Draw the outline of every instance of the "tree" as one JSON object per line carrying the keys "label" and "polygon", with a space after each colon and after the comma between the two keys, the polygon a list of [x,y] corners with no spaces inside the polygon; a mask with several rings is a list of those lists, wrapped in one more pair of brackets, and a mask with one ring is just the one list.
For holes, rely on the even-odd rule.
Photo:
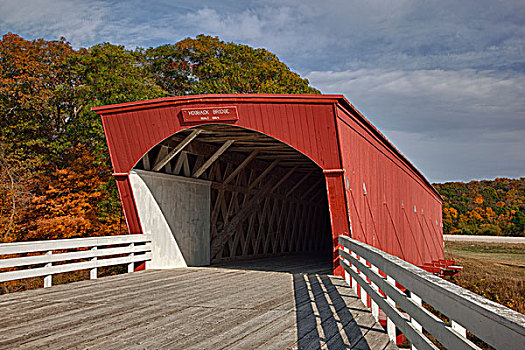
{"label": "tree", "polygon": [[62,148],[60,140],[65,131],[65,125],[70,118],[74,110],[74,100],[71,95],[72,88],[76,83],[75,79],[71,77],[67,64],[67,59],[74,51],[69,44],[63,38],[59,41],[46,41],[42,39],[30,41],[25,40],[17,35],[9,33],[4,35],[0,43],[0,142],[4,143],[9,158],[20,160],[37,171],[48,165],[52,156],[59,154]]}
{"label": "tree", "polygon": [[525,178],[517,179],[510,179],[498,178],[492,181],[472,181],[468,183],[453,182],[435,185],[442,195],[444,200],[443,205],[443,221],[445,233],[481,234],[492,235],[512,235],[525,236]]}
{"label": "tree", "polygon": [[166,92],[154,82],[153,78],[143,65],[144,57],[140,50],[136,51],[127,50],[122,46],[115,45],[108,43],[102,43],[87,49],[81,49],[70,58],[69,65],[74,74],[82,82],[77,88],[78,104],[77,109],[78,113],[77,118],[68,130],[69,142],[80,142],[102,157],[98,159],[109,169],[109,157],[100,118],[90,109],[96,106],[137,101],[167,96]]}
{"label": "tree", "polygon": [[93,166],[96,156],[79,147],[75,152],[69,152],[68,166],[61,169],[57,168],[45,177],[39,178],[42,182],[38,192],[31,199],[29,210],[25,211],[21,218],[20,228],[24,235],[23,239],[36,240],[107,235],[123,233],[120,227],[118,218],[105,223],[99,220],[98,203],[110,196],[109,192],[100,190],[107,181],[107,176],[102,176],[98,168]]}
{"label": "tree", "polygon": [[30,41],[9,32],[0,41],[0,239],[4,241],[115,234],[121,233],[122,212],[115,183],[111,175],[111,167],[101,121],[91,108],[95,106],[135,101],[173,95],[208,93],[319,93],[271,53],[266,50],[221,41],[217,38],[201,35],[194,39],[188,38],[178,43],[147,49],[129,50],[122,46],[104,43],[76,50],[63,38],[57,41],[35,40]]}
{"label": "tree", "polygon": [[222,41],[215,37],[204,35],[198,35],[195,39],[187,38],[175,44],[170,44],[146,50],[147,63],[157,83],[171,95],[222,93],[277,93],[300,94],[319,94],[319,91],[309,86],[309,82],[293,72],[272,53],[262,48],[255,49],[248,46]]}
{"label": "tree", "polygon": [[[111,177],[111,169],[100,119],[90,110],[92,106],[154,98],[167,95],[164,91],[153,82],[144,67],[142,54],[127,50],[123,47],[109,44],[100,44],[88,49],[73,50],[65,40],[55,41],[36,40],[28,41],[14,34],[5,34],[0,43],[0,144],[2,148],[0,167],[0,212],[2,216],[0,227],[3,240],[37,239],[52,236],[92,235],[104,231],[99,226],[102,221],[108,228],[121,221],[122,215],[114,182]],[[80,188],[80,179],[93,185],[84,190],[78,190],[76,196],[66,196],[67,190],[62,184]],[[73,206],[63,205],[59,198],[70,200],[79,205]],[[83,207],[81,203],[93,205],[93,210],[77,210]],[[90,159],[83,162],[83,170],[76,165],[79,159]],[[57,194],[55,188],[60,188],[64,195]]]}
{"label": "tree", "polygon": [[60,160],[63,146],[60,141],[65,132],[64,126],[72,111],[70,88],[76,81],[71,78],[67,65],[67,60],[74,51],[64,39],[57,41],[34,40],[28,41],[15,34],[7,33],[0,40],[0,160],[0,190],[2,197],[0,208],[3,220],[0,220],[0,227],[4,240],[16,239],[19,218],[29,201],[30,194],[39,185],[35,179],[43,174],[54,164]]}

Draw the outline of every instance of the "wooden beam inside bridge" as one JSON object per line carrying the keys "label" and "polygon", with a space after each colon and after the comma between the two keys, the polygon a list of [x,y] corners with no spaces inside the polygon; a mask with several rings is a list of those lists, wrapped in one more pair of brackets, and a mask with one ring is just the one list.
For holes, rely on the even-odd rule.
{"label": "wooden beam inside bridge", "polygon": [[[186,130],[167,139],[150,151],[143,159],[155,159],[153,169],[174,175],[196,178],[211,182],[210,245],[210,255],[213,262],[243,257],[264,256],[302,251],[327,251],[331,249],[331,234],[323,171],[308,158],[293,148],[266,135],[226,125],[204,125],[194,129]],[[147,170],[149,165],[146,160],[137,164]],[[297,242],[291,243],[294,238]]]}

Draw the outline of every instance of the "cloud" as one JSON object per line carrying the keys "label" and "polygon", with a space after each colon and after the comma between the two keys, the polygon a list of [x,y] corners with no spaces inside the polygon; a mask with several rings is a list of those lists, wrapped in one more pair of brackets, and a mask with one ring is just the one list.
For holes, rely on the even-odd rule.
{"label": "cloud", "polygon": [[239,40],[250,39],[262,36],[264,32],[267,23],[261,18],[261,14],[254,11],[249,10],[231,15],[221,15],[216,10],[206,7],[193,12],[188,13],[181,18],[187,26],[201,28],[206,33],[220,35],[227,37],[235,36]]}
{"label": "cloud", "polygon": [[386,131],[387,136],[414,164],[421,171],[433,182],[460,181],[469,181],[473,179],[492,179],[498,177],[507,177],[516,178],[523,177],[525,173],[525,158],[523,150],[525,146],[525,139],[522,131],[497,132],[477,135],[475,142],[459,138],[443,140],[438,137],[428,138],[421,134],[398,131]]}
{"label": "cloud", "polygon": [[97,40],[98,29],[106,23],[108,17],[111,12],[110,6],[102,1],[96,1],[85,2],[78,0],[57,0],[53,1],[39,0],[34,0],[30,1],[5,1],[0,4],[0,29],[10,31],[37,38],[43,37],[53,39],[57,39],[63,36],[68,40],[79,45],[90,44]]}
{"label": "cloud", "polygon": [[525,175],[525,99],[525,75],[489,71],[461,70],[457,71],[429,70],[406,71],[398,70],[362,69],[357,71],[327,72],[312,72],[307,76],[312,84],[326,93],[344,93],[390,140],[434,181],[450,179],[467,179],[483,177],[510,176],[516,177]]}
{"label": "cloud", "polygon": [[383,129],[416,132],[429,134],[451,131],[455,133],[462,130],[477,132],[481,130],[499,130],[504,131],[520,129],[525,131],[525,92],[525,74],[512,74],[489,71],[461,70],[457,71],[429,70],[404,71],[399,70],[362,69],[355,71],[329,72],[311,72],[307,76],[311,83],[326,93],[344,93]]}
{"label": "cloud", "polygon": [[216,8],[211,3],[202,9],[194,9],[186,14],[188,28],[200,28],[205,32],[220,36],[226,39],[269,48],[299,71],[321,70],[323,65],[335,70],[370,68],[391,69],[441,69],[452,70],[472,68],[478,70],[500,69],[525,71],[524,55],[525,49],[525,5],[520,1],[507,1],[495,7],[492,0],[474,2],[438,1],[344,1],[327,1],[320,5],[318,1],[267,1],[248,2],[244,8]]}

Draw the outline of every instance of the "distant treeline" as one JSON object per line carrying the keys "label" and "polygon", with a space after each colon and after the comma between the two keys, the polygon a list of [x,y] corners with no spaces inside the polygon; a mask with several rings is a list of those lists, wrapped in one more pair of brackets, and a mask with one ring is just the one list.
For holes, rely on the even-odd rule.
{"label": "distant treeline", "polygon": [[88,48],[75,49],[64,39],[54,41],[40,40],[27,40],[10,32],[0,39],[0,242],[118,234],[126,231],[116,187],[111,175],[111,166],[100,119],[91,109],[95,106],[179,95],[219,93],[266,93],[319,94],[305,79],[293,72],[272,53],[264,49],[255,49],[248,46],[224,42],[215,37],[203,35],[156,47],[130,49],[108,43],[101,43]]}
{"label": "distant treeline", "polygon": [[452,182],[434,185],[443,197],[443,222],[445,234],[504,235],[525,236],[525,178],[516,179],[498,178],[492,181],[472,181],[468,183]]}

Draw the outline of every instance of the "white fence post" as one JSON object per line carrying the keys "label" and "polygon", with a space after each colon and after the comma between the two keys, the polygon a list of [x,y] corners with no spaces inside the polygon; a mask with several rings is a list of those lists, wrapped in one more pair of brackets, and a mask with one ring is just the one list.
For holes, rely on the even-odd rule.
{"label": "white fence post", "polygon": [[[361,287],[361,300],[365,307],[368,307],[368,295],[365,290],[365,289]],[[365,274],[361,271],[360,270],[360,275],[364,282],[365,283],[367,282],[367,278]],[[359,258],[359,259],[362,264],[366,266],[367,266],[367,261],[362,257]]]}
{"label": "white fence post", "polygon": [[[128,264],[128,273],[134,272],[134,262],[132,262]],[[134,247],[134,243],[132,243],[129,245],[130,249],[133,249]],[[135,254],[132,251],[129,256],[132,257],[134,257]]]}
{"label": "white fence post", "polygon": [[[351,287],[352,287],[353,283],[352,279],[349,273],[345,269],[344,272],[344,278],[347,284]],[[343,247],[343,250],[348,253],[350,253],[348,248]],[[350,263],[350,262],[345,260],[349,265]]]}
{"label": "white fence post", "polygon": [[[422,306],[422,299],[418,296],[415,294],[411,292],[410,294],[410,298],[413,302],[419,306]],[[421,324],[419,324],[411,315],[411,323],[414,327],[415,328],[421,332],[423,332],[423,328]],[[411,349],[413,350],[417,350],[417,348],[413,345],[411,345]]]}
{"label": "white fence post", "polygon": [[[48,275],[47,274],[44,278],[44,288],[47,288],[52,286],[52,274]],[[48,251],[44,254],[47,256],[48,255],[52,255],[52,251]],[[46,264],[45,267],[51,267],[52,265],[52,263],[50,262]]]}
{"label": "white fence post", "polygon": [[451,323],[452,329],[459,333],[459,334],[465,338],[467,337],[466,328],[465,328],[456,322],[457,321],[451,320]]}
{"label": "white fence post", "polygon": [[[391,319],[387,317],[387,332],[389,337],[391,341],[396,342],[396,328],[395,324]],[[387,283],[395,287],[395,281],[392,276],[387,276]],[[394,301],[391,297],[387,295],[387,301],[394,309],[396,305]]]}
{"label": "white fence post", "polygon": [[[371,303],[372,314],[376,321],[379,321],[379,308],[377,303],[376,303],[372,298]],[[379,295],[379,289],[375,283],[371,282],[371,286],[374,291],[376,291]],[[371,270],[375,273],[379,275],[379,271],[377,267],[373,265],[372,264]]]}
{"label": "white fence post", "polygon": [[[356,280],[352,278],[352,288],[357,297],[358,294],[358,284]],[[352,263],[351,267],[353,271],[357,273],[357,268]],[[357,259],[357,254],[356,256],[355,252],[351,251],[351,255],[356,259]]]}
{"label": "white fence post", "polygon": [[[97,279],[98,275],[98,270],[96,266],[90,270],[90,279]],[[90,260],[96,263],[97,259],[97,258],[96,254],[98,249],[97,246],[94,246],[91,250],[95,256]]]}

